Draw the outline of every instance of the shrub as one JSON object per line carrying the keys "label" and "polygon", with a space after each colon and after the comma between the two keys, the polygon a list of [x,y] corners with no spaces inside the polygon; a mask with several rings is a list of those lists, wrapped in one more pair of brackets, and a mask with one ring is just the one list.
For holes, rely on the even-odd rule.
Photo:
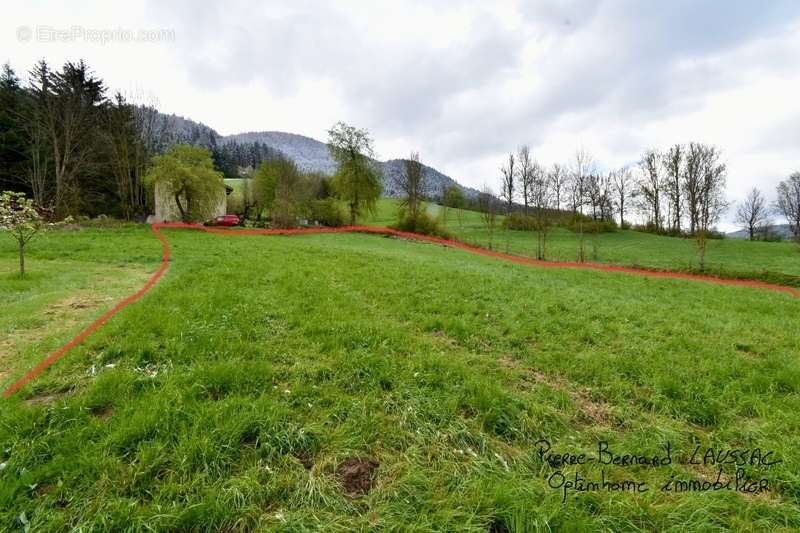
{"label": "shrub", "polygon": [[416,218],[412,217],[406,209],[399,210],[399,222],[391,227],[400,231],[412,232],[425,235],[436,236],[444,238],[450,238],[446,230],[442,228],[439,221],[423,211],[419,212]]}
{"label": "shrub", "polygon": [[227,198],[227,204],[226,210],[228,213],[232,213],[244,219],[244,204],[240,196],[231,194]]}
{"label": "shrub", "polygon": [[537,225],[536,220],[534,217],[517,212],[512,212],[511,214],[507,215],[503,221],[502,226],[504,229],[513,230],[521,230],[530,231],[535,229]]}
{"label": "shrub", "polygon": [[344,225],[344,215],[336,200],[332,198],[326,198],[326,199],[314,201],[311,205],[311,213],[310,218],[325,226],[334,227],[338,227]]}

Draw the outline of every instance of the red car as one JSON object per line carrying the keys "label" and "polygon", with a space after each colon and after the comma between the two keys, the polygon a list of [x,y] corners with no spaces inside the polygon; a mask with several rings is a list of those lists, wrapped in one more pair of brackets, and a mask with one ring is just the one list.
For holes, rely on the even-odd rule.
{"label": "red car", "polygon": [[223,215],[215,218],[211,225],[218,226],[234,226],[240,223],[240,218],[236,215]]}

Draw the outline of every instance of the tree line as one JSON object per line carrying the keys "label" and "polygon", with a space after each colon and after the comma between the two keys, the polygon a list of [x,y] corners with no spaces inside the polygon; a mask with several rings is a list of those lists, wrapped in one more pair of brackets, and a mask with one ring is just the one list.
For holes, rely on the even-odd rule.
{"label": "tree line", "polygon": [[216,132],[205,126],[185,125],[180,117],[169,117],[158,112],[153,104],[134,103],[119,92],[111,93],[104,81],[93,73],[83,61],[66,63],[58,70],[42,59],[28,72],[27,81],[23,83],[9,64],[5,64],[0,72],[0,189],[25,193],[39,209],[52,209],[58,216],[103,214],[129,219],[143,219],[154,210],[152,191],[147,189],[145,177],[155,156],[164,155],[175,144],[201,145],[211,153],[214,166],[227,178],[241,177],[243,171],[255,169],[265,160],[274,160],[283,154],[261,143],[228,143],[217,146]]}
{"label": "tree line", "polygon": [[43,59],[30,70],[27,84],[23,85],[9,65],[5,65],[0,76],[0,98],[3,104],[0,110],[0,180],[3,189],[10,189],[28,193],[37,207],[54,209],[58,215],[116,213],[129,218],[146,212],[147,195],[143,185],[143,178],[151,157],[164,148],[154,143],[158,138],[155,132],[157,112],[153,108],[133,106],[119,92],[110,97],[105,83],[93,74],[84,62],[66,62],[60,70],[52,69]]}
{"label": "tree line", "polygon": [[[714,229],[729,206],[726,195],[727,166],[718,147],[697,142],[676,144],[666,150],[647,149],[636,165],[600,171],[591,153],[580,147],[567,164],[556,163],[548,168],[533,158],[529,146],[523,145],[508,155],[500,168],[500,188],[497,196],[489,185],[484,187],[478,201],[491,246],[497,219],[495,210],[506,214],[503,224],[506,228],[534,230],[537,235],[536,256],[545,260],[548,233],[554,225],[568,226],[578,234],[577,261],[586,260],[586,235],[630,226],[629,217],[636,212],[644,222],[635,229],[656,233],[695,238],[697,242],[700,268],[704,267],[707,240],[719,236]],[[751,239],[768,238],[772,224],[771,214],[777,212],[789,221],[795,238],[800,239],[800,173],[795,173],[778,186],[776,203],[771,208],[760,190],[755,187],[737,207],[736,222],[747,230]],[[593,244],[595,259],[597,254],[595,238]]]}

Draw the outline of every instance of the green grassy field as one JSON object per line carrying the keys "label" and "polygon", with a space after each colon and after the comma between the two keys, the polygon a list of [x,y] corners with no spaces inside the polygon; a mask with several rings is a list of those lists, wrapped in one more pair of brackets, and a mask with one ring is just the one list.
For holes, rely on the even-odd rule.
{"label": "green grassy field", "polygon": [[[42,531],[306,531],[593,531],[797,530],[800,526],[800,362],[800,299],[769,291],[605,273],[520,266],[439,246],[367,235],[247,236],[233,238],[172,229],[165,232],[174,248],[170,269],[161,283],[15,397],[0,403],[0,529]],[[28,279],[20,282],[9,273],[15,260],[11,239],[0,240],[0,294],[15,307],[1,315],[8,372],[17,377],[66,337],[65,331],[25,333],[42,325],[11,316],[45,316],[49,305],[83,289],[104,298],[156,269],[161,247],[147,228],[53,232],[30,244]],[[715,466],[687,464],[695,446],[770,450],[781,462],[770,467],[744,466],[743,476],[768,482],[770,490],[755,494],[732,490],[675,492],[659,490],[668,480],[717,480]],[[620,454],[659,455],[670,442],[673,464],[657,467],[586,464],[556,467],[543,463],[536,450],[544,438],[559,452],[596,454],[599,440]],[[556,470],[568,477],[646,482],[647,492],[562,490]],[[94,279],[94,271],[119,281],[114,290]],[[735,475],[736,466],[724,465],[723,481]],[[102,304],[81,318],[99,315]]]}
{"label": "green grassy field", "polygon": [[[601,234],[597,237],[598,262],[660,269],[685,271],[696,269],[698,265],[696,246],[694,240],[661,236],[628,230]],[[706,269],[712,273],[726,273],[732,276],[770,278],[769,273],[800,276],[800,246],[790,242],[752,242],[736,239],[710,240],[706,260]],[[484,247],[488,246],[488,233],[477,211],[461,211],[461,225],[459,225],[459,210],[449,210],[446,228],[453,236],[465,242]],[[521,231],[506,231],[501,228],[502,217],[498,217],[498,228],[494,237],[494,248],[520,255],[535,256],[536,244],[536,233]],[[578,240],[575,233],[563,228],[554,228],[548,239],[548,260],[575,261],[577,256]],[[396,222],[398,201],[384,198],[379,203],[376,213],[368,219],[369,223],[377,225],[388,225]],[[441,217],[441,207],[432,203],[428,208],[431,215]],[[592,238],[586,237],[587,257],[592,260]]]}
{"label": "green grassy field", "polygon": [[[739,239],[710,240],[706,257],[706,272],[727,277],[751,278],[800,287],[800,246],[790,242],[751,242]],[[663,236],[628,230],[586,237],[587,259],[603,263],[676,271],[698,271],[697,243],[691,239]],[[445,228],[455,238],[473,245],[488,247],[488,233],[479,213],[475,211],[449,209]],[[503,217],[499,216],[492,248],[520,255],[536,257],[536,234],[531,232],[502,230]],[[564,228],[553,228],[548,238],[546,259],[554,261],[576,261],[579,240],[575,233]],[[379,201],[375,213],[365,217],[364,222],[371,225],[388,226],[397,223],[398,200],[384,198]],[[441,220],[442,206],[428,203],[428,212]],[[242,180],[225,180],[235,189],[232,195],[238,195]],[[592,256],[596,247],[597,257]]]}

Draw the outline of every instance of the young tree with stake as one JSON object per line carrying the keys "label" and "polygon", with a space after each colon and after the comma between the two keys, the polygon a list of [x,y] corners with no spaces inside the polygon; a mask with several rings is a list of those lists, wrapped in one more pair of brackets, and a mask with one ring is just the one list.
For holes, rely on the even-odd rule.
{"label": "young tree with stake", "polygon": [[595,164],[591,154],[582,147],[576,151],[573,163],[571,185],[572,189],[571,192],[573,208],[573,212],[577,218],[578,234],[578,251],[577,258],[578,262],[584,262],[586,254],[583,213],[583,206],[585,205],[588,188],[588,184],[590,177],[594,172]]}
{"label": "young tree with stake", "polygon": [[478,195],[478,207],[481,214],[481,217],[487,230],[488,238],[488,246],[491,251],[493,248],[493,239],[497,216],[494,193],[490,187],[487,184]]}
{"label": "young tree with stake", "polygon": [[457,218],[460,230],[463,230],[463,218],[464,196],[460,188],[455,185],[450,185],[444,192],[442,202],[442,222],[446,228],[449,211],[451,209],[456,209]]}

